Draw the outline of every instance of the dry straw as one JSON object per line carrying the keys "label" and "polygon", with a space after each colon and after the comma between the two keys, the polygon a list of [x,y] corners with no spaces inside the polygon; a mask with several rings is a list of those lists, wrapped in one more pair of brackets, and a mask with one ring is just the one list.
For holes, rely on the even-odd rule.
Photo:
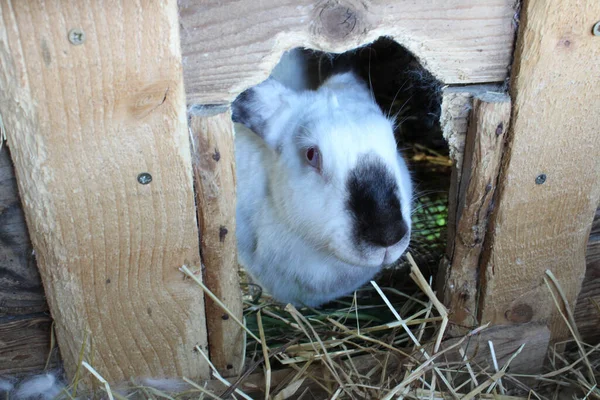
{"label": "dry straw", "polygon": [[[281,305],[264,296],[259,299],[248,299],[245,303],[244,322],[234,316],[216,296],[184,265],[180,270],[190,278],[246,331],[248,337],[246,366],[242,375],[236,378],[224,378],[210,361],[209,356],[198,347],[198,354],[210,367],[213,379],[204,381],[181,377],[186,387],[184,392],[175,393],[139,385],[115,392],[93,367],[93,361],[84,358],[89,352],[81,351],[81,367],[76,380],[85,379],[87,371],[100,382],[105,396],[121,399],[264,399],[268,400],[303,399],[491,399],[505,400],[526,399],[554,400],[569,390],[569,398],[600,399],[600,391],[597,384],[600,361],[600,346],[589,346],[581,340],[568,303],[556,278],[548,271],[545,278],[549,293],[572,335],[573,351],[561,352],[555,349],[549,360],[550,371],[536,375],[522,375],[511,372],[509,368],[527,351],[527,343],[523,343],[511,354],[498,354],[498,343],[481,337],[486,356],[477,355],[473,348],[474,339],[486,334],[487,326],[478,327],[461,337],[447,341],[448,313],[409,253],[407,258],[411,267],[410,276],[415,285],[411,292],[402,292],[373,282],[350,297],[319,310]],[[64,393],[64,399],[76,397],[76,392],[72,389]]]}

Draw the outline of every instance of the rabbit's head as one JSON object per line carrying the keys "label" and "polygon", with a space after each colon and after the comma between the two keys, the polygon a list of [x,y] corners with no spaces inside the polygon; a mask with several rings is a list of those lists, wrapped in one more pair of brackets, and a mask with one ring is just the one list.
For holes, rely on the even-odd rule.
{"label": "rabbit's head", "polygon": [[395,262],[407,248],[410,238],[412,185],[406,165],[398,153],[393,131],[393,121],[386,117],[373,99],[366,85],[351,72],[331,76],[318,90],[297,92],[287,88],[272,78],[242,93],[233,104],[233,120],[245,125],[259,135],[272,151],[275,162],[272,170],[267,172],[269,179],[269,200],[280,222],[318,249],[348,264],[367,267],[377,267]]}

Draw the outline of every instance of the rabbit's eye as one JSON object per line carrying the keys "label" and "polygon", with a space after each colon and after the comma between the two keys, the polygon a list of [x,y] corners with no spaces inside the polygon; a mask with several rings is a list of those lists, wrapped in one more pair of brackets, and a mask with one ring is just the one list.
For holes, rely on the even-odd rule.
{"label": "rabbit's eye", "polygon": [[309,165],[318,170],[322,169],[321,168],[321,158],[319,150],[317,147],[309,147],[306,151],[306,159]]}

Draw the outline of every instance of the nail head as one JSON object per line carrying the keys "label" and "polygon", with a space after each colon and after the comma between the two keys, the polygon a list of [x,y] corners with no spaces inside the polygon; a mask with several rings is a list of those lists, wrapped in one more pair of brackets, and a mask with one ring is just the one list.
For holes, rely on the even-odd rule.
{"label": "nail head", "polygon": [[143,185],[145,185],[149,184],[152,180],[152,176],[148,173],[140,173],[137,178],[138,182]]}
{"label": "nail head", "polygon": [[537,176],[535,180],[536,184],[540,185],[545,183],[547,179],[547,178],[546,174],[541,174]]}
{"label": "nail head", "polygon": [[502,122],[500,122],[497,127],[495,133],[498,136],[502,135],[504,127]]}
{"label": "nail head", "polygon": [[68,37],[69,41],[74,45],[81,45],[85,40],[85,33],[80,29],[76,28],[69,30]]}
{"label": "nail head", "polygon": [[599,21],[595,23],[592,30],[593,35],[598,36],[600,36],[600,21]]}

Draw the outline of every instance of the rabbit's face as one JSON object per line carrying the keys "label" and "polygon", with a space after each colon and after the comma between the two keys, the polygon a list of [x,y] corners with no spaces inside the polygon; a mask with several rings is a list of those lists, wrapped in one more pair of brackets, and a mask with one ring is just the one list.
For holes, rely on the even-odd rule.
{"label": "rabbit's face", "polygon": [[281,222],[315,247],[346,263],[359,266],[377,267],[396,261],[407,248],[410,236],[410,220],[411,180],[405,164],[397,152],[392,123],[382,113],[364,86],[350,73],[330,78],[318,91],[293,92],[270,79],[244,93],[233,105],[234,120],[245,124],[262,137],[273,152],[276,167],[269,172],[269,188],[272,204]]}

